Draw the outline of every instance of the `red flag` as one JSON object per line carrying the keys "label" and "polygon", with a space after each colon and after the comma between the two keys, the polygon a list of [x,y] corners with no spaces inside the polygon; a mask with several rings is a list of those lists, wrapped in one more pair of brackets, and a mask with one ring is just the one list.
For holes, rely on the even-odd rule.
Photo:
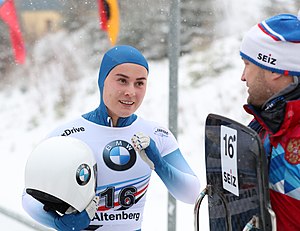
{"label": "red flag", "polygon": [[107,31],[111,43],[113,46],[116,42],[119,30],[119,14],[118,1],[116,0],[98,0],[99,12],[100,22],[100,26],[102,30]]}
{"label": "red flag", "polygon": [[14,1],[12,0],[0,0],[0,19],[2,19],[7,25],[9,29],[11,40],[12,45],[14,53],[16,63],[23,64],[25,61],[25,48],[24,43],[20,29],[19,25],[15,8]]}
{"label": "red flag", "polygon": [[109,16],[109,7],[106,1],[104,0],[98,0],[99,12],[100,22],[100,26],[102,30],[107,31],[107,23]]}

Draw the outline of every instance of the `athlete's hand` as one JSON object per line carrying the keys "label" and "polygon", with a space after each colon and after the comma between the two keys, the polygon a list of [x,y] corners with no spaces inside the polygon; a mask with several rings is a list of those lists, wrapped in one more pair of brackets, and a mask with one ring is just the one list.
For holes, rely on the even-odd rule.
{"label": "athlete's hand", "polygon": [[150,160],[145,151],[145,149],[149,147],[150,143],[151,140],[149,136],[145,135],[142,133],[135,133],[131,139],[133,145],[135,149],[139,154],[142,159],[147,163],[152,170],[154,170],[154,163]]}
{"label": "athlete's hand", "polygon": [[98,207],[99,201],[99,196],[95,196],[93,199],[86,208],[86,209],[79,213],[76,213],[66,214],[62,216],[58,216],[55,220],[55,224],[59,231],[79,231],[84,229],[88,227],[96,212]]}

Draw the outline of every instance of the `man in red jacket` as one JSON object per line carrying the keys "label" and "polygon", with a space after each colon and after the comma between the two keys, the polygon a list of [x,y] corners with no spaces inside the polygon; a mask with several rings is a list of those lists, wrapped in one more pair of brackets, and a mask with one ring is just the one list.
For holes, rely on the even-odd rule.
{"label": "man in red jacket", "polygon": [[300,220],[298,216],[300,213],[300,77],[300,11],[298,17],[290,14],[282,14],[274,16],[256,25],[249,30],[243,39],[240,50],[240,53],[245,65],[241,80],[246,82],[248,89],[248,95],[247,104],[243,107],[246,111],[254,116],[254,120],[248,125],[258,132],[263,142],[268,160],[269,176],[269,184],[271,203],[272,208],[276,215],[277,230],[282,231],[296,231],[300,230]]}

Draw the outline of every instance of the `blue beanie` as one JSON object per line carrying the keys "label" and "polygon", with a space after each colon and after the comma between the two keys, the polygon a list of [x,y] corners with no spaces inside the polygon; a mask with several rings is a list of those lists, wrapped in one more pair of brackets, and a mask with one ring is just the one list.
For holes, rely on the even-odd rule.
{"label": "blue beanie", "polygon": [[245,59],[264,69],[285,75],[300,76],[300,10],[298,16],[288,14],[282,14],[274,16],[252,27],[244,37],[241,45],[240,52],[241,56]]}
{"label": "blue beanie", "polygon": [[104,82],[107,76],[112,69],[118,65],[125,63],[131,63],[140,65],[146,68],[149,73],[149,70],[147,61],[140,51],[133,47],[128,45],[120,45],[112,48],[106,52],[102,60],[99,73],[98,83],[100,90],[101,91],[102,91],[104,84]]}

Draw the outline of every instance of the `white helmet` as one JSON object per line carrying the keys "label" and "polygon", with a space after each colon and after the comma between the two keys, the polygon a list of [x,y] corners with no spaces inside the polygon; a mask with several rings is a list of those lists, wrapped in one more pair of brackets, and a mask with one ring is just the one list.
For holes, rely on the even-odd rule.
{"label": "white helmet", "polygon": [[95,195],[96,186],[97,168],[96,162],[92,151],[87,144],[80,140],[72,137],[59,136],[47,139],[38,144],[29,156],[25,169],[25,186],[26,192],[44,204],[44,210],[55,210],[65,214],[70,207],[72,207],[80,212],[84,210]]}

